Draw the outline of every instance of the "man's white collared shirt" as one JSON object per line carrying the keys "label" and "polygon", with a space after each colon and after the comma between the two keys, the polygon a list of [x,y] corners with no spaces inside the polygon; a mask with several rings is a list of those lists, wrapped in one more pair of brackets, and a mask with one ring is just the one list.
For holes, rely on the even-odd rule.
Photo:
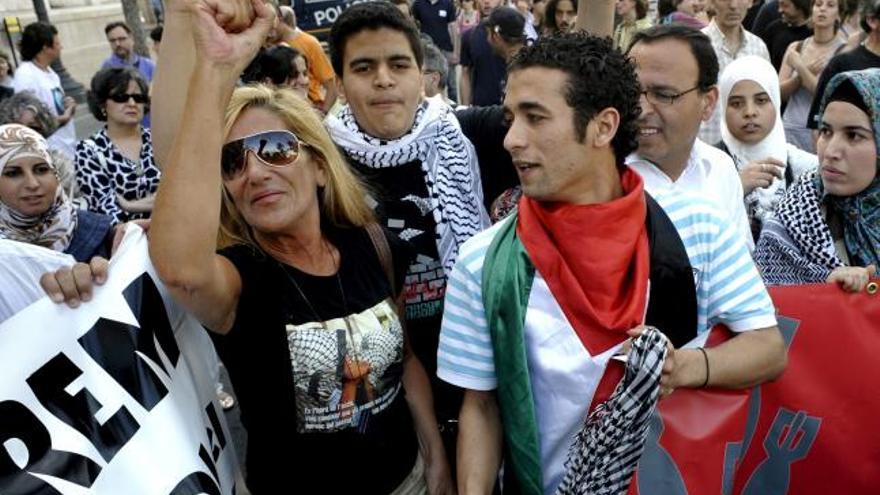
{"label": "man's white collared shirt", "polygon": [[727,216],[729,220],[741,233],[750,252],[755,248],[743,200],[744,196],[741,181],[735,165],[730,157],[722,151],[701,141],[696,139],[684,170],[675,182],[663,171],[651,162],[633,153],[626,160],[626,164],[643,177],[645,190],[653,196],[668,191],[680,191],[702,196],[714,203],[722,214]]}

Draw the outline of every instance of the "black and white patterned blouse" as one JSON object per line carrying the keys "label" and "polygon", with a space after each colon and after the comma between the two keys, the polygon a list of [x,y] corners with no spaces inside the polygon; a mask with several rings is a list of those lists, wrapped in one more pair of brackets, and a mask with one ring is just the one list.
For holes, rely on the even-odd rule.
{"label": "black and white patterned blouse", "polygon": [[133,219],[149,217],[149,213],[130,213],[122,209],[117,200],[117,193],[129,201],[145,198],[157,190],[161,173],[154,161],[150,129],[142,128],[142,145],[138,162],[126,158],[112,142],[106,132],[106,128],[100,130],[90,138],[79,141],[76,147],[76,179],[82,196],[87,202],[88,210],[112,216],[117,222],[123,222]]}

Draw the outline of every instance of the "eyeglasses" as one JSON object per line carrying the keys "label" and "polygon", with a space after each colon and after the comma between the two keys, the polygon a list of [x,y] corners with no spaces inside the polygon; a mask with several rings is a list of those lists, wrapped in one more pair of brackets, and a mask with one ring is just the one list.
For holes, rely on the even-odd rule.
{"label": "eyeglasses", "polygon": [[683,96],[698,89],[701,86],[698,85],[684,91],[677,93],[663,89],[647,89],[640,92],[649,102],[655,105],[668,106],[674,105],[676,101]]}
{"label": "eyeglasses", "polygon": [[147,104],[150,102],[150,98],[148,95],[137,93],[138,94],[130,93],[119,93],[115,94],[111,94],[108,98],[113,101],[117,103],[127,103],[129,99],[133,99],[136,104]]}
{"label": "eyeglasses", "polygon": [[300,153],[301,143],[292,132],[284,130],[273,130],[258,133],[224,144],[221,153],[221,172],[224,180],[234,180],[244,172],[248,150],[254,154],[258,160],[267,166],[280,167],[290,165],[296,161]]}

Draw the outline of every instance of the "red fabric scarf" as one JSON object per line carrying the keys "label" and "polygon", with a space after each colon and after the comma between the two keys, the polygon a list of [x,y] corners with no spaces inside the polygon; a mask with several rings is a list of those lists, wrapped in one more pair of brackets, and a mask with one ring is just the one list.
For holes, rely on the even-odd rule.
{"label": "red fabric scarf", "polygon": [[642,323],[646,309],[649,274],[649,246],[645,223],[647,210],[641,177],[627,167],[620,177],[625,195],[607,203],[583,205],[538,202],[523,196],[519,203],[517,233],[537,270],[541,275],[586,349],[595,356],[626,339],[626,331]]}

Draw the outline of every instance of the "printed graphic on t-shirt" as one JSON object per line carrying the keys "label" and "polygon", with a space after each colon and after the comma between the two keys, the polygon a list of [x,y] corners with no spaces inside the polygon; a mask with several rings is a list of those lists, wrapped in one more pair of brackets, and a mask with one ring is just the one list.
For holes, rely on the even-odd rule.
{"label": "printed graphic on t-shirt", "polygon": [[288,324],[286,328],[295,384],[299,433],[331,432],[351,428],[364,432],[369,426],[370,416],[378,413],[391,405],[401,389],[403,353],[403,332],[393,306],[388,299],[362,312],[324,322],[310,322],[298,325]]}
{"label": "printed graphic on t-shirt", "polygon": [[414,263],[410,266],[404,284],[404,296],[406,304],[406,318],[409,320],[429,317],[440,314],[445,293],[446,281],[441,262],[437,259],[420,254],[416,258]]}
{"label": "printed graphic on t-shirt", "polygon": [[52,89],[52,95],[55,108],[56,112],[60,115],[64,113],[65,110],[64,105],[64,93],[62,89],[57,87]]}
{"label": "printed graphic on t-shirt", "polygon": [[[432,317],[441,313],[446,283],[445,274],[437,253],[435,237],[434,208],[429,198],[414,194],[407,194],[395,205],[388,208],[389,212],[386,225],[402,239],[412,243],[419,254],[409,268],[404,283],[403,289],[407,320]],[[423,182],[418,182],[418,186],[424,187]]]}

